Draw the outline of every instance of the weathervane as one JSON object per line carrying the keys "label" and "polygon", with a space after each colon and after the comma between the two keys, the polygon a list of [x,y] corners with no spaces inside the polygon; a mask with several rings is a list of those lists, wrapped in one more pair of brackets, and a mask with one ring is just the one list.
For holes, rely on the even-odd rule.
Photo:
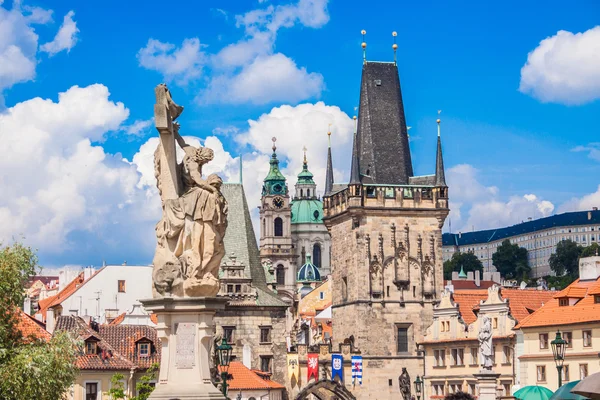
{"label": "weathervane", "polygon": [[276,143],[277,139],[276,137],[272,137],[273,146],[272,147],[273,152],[277,151],[276,150]]}
{"label": "weathervane", "polygon": [[394,64],[398,63],[397,62],[396,51],[398,47],[398,46],[396,43],[397,32],[395,31],[393,31],[392,34],[394,42],[392,46],[394,53]]}
{"label": "weathervane", "polygon": [[437,122],[438,128],[438,137],[440,137],[440,127],[441,119],[439,118],[439,114],[440,115],[442,110],[438,110],[438,118],[436,122]]}
{"label": "weathervane", "polygon": [[362,42],[361,46],[363,49],[363,62],[366,63],[366,49],[367,45],[365,40],[366,30],[362,29],[364,30],[361,30],[362,38]]}

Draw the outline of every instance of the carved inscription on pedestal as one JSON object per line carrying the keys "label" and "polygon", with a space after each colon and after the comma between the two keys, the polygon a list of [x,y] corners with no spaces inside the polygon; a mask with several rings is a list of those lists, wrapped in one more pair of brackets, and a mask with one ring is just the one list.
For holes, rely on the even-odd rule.
{"label": "carved inscription on pedestal", "polygon": [[175,363],[177,368],[182,369],[192,369],[195,365],[195,356],[196,324],[192,323],[180,323],[176,325],[176,358]]}

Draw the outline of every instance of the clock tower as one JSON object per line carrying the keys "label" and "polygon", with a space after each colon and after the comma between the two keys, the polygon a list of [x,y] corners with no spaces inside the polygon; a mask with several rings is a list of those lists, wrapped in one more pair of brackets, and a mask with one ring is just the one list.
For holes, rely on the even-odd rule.
{"label": "clock tower", "polygon": [[261,263],[271,266],[278,293],[284,300],[292,302],[296,285],[296,265],[291,233],[291,214],[290,197],[286,180],[279,168],[279,163],[276,152],[276,138],[273,138],[273,151],[270,161],[270,170],[263,183],[260,211],[260,253]]}

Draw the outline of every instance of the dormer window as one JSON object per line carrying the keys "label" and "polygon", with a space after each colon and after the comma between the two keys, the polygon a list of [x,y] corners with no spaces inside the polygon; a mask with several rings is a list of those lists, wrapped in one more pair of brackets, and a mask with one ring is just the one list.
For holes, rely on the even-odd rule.
{"label": "dormer window", "polygon": [[569,299],[567,298],[560,298],[559,301],[559,306],[564,307],[564,306],[568,306],[569,304]]}
{"label": "dormer window", "polygon": [[90,340],[85,342],[86,350],[86,354],[89,355],[96,355],[98,350],[97,343],[98,342]]}
{"label": "dormer window", "polygon": [[600,304],[600,295],[594,295],[594,301],[596,304]]}
{"label": "dormer window", "polygon": [[141,357],[149,357],[150,355],[151,346],[149,342],[142,342],[138,343],[138,356]]}

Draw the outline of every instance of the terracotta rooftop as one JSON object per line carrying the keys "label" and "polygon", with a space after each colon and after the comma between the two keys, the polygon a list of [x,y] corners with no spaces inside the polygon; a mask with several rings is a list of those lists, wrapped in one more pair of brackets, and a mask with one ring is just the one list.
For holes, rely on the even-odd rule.
{"label": "terracotta rooftop", "polygon": [[580,299],[585,297],[588,289],[586,287],[574,286],[570,285],[555,295],[554,298],[580,298]]}
{"label": "terracotta rooftop", "polygon": [[256,371],[248,369],[244,364],[238,361],[231,361],[228,372],[234,378],[228,380],[229,390],[233,391],[238,390],[260,390],[285,389],[284,386],[274,381],[270,380],[270,374],[267,374],[261,371]]}
{"label": "terracotta rooftop", "polygon": [[41,315],[45,321],[46,316],[46,312],[49,308],[54,306],[60,303],[72,294],[83,284],[84,280],[84,274],[82,271],[75,279],[65,286],[65,288],[55,295],[39,301],[38,305]]}
{"label": "terracotta rooftop", "polygon": [[560,306],[558,297],[565,297],[556,295],[542,307],[519,323],[514,329],[544,326],[551,326],[562,325],[600,321],[600,303],[595,303],[595,293],[600,293],[600,279],[589,281],[581,281],[578,279],[561,292],[569,293],[570,297],[576,297],[570,295],[570,293],[581,293],[585,291],[584,297],[573,305]]}
{"label": "terracotta rooftop", "polygon": [[50,333],[46,331],[43,324],[19,309],[19,321],[18,328],[23,336],[27,339],[28,338],[32,338],[44,340],[49,341],[51,337]]}
{"label": "terracotta rooftop", "polygon": [[[508,300],[511,315],[516,319],[517,323],[527,317],[533,312],[552,299],[554,292],[548,291],[529,289],[525,289],[501,288],[501,297]],[[454,302],[458,304],[463,320],[469,325],[477,319],[476,312],[479,308],[480,301],[487,299],[488,291],[483,289],[477,290],[462,290],[453,294]]]}

